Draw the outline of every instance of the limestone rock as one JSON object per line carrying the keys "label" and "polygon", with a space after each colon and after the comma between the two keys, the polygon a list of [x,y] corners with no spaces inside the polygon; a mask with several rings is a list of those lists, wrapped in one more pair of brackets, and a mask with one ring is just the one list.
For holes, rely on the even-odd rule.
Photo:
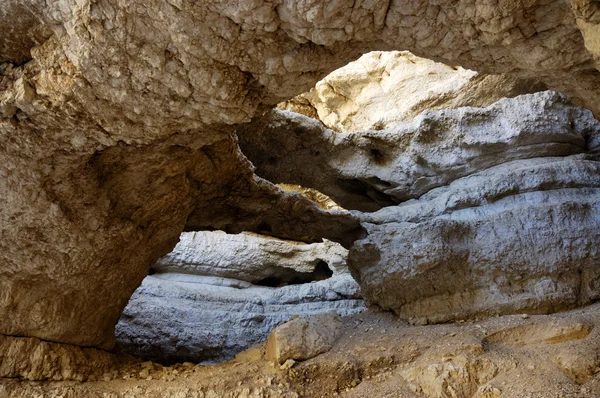
{"label": "limestone rock", "polygon": [[349,263],[367,299],[414,322],[442,322],[482,315],[522,312],[546,313],[591,302],[598,297],[598,287],[600,252],[594,242],[600,239],[600,179],[600,162],[580,156],[575,157],[520,160],[501,165],[457,180],[448,186],[430,192],[421,198],[366,216],[373,224],[367,224],[368,237],[356,243],[349,257]]}
{"label": "limestone rock", "polygon": [[312,104],[304,94],[301,94],[287,101],[278,104],[276,108],[283,110],[288,110],[293,112],[302,114],[315,119],[319,119],[319,115],[316,108]]}
{"label": "limestone rock", "polygon": [[[229,279],[213,280],[187,274],[157,274],[147,277],[133,295],[116,328],[117,340],[126,352],[149,359],[165,362],[218,362],[230,359],[238,353],[265,340],[277,325],[297,315],[306,316],[333,311],[343,316],[358,314],[366,308],[360,294],[358,286],[350,275],[337,275],[325,280],[310,283],[290,285],[277,288],[258,286]],[[230,281],[229,286],[222,281]]]}
{"label": "limestone rock", "polygon": [[[297,97],[279,108],[301,113],[314,118],[315,116],[331,129],[342,132],[388,129],[401,122],[411,120],[423,111],[430,109],[452,109],[466,106],[477,107],[486,107],[500,99],[543,90],[544,86],[533,81],[522,81],[509,76],[493,75],[484,75],[458,67],[453,67],[415,56],[408,52],[379,52],[375,51],[364,55],[357,60],[333,72],[317,83],[312,90]],[[316,111],[310,112],[309,104]]]}
{"label": "limestone rock", "polygon": [[267,341],[266,350],[266,358],[278,364],[283,364],[290,359],[296,361],[310,359],[329,350],[340,336],[342,332],[342,324],[341,320],[337,314],[325,313],[308,318],[295,318],[279,326],[272,331]]}
{"label": "limestone rock", "polygon": [[[174,272],[229,278],[254,283],[270,278],[285,283],[294,279],[305,280],[317,280],[335,274],[348,273],[346,264],[347,250],[340,245],[331,241],[309,244],[282,240],[246,233],[235,235],[218,232],[202,232],[182,233],[179,242],[172,252],[157,261],[153,268],[157,273]],[[319,271],[326,274],[318,275]]]}
{"label": "limestone rock", "polygon": [[345,208],[372,211],[413,198],[417,198],[434,188],[445,185],[457,179],[510,160],[544,156],[559,156],[580,153],[600,134],[600,123],[593,118],[591,112],[572,105],[563,95],[553,92],[541,92],[499,101],[486,108],[462,108],[454,110],[426,111],[412,121],[399,124],[389,130],[372,130],[349,133],[336,133],[323,127],[320,123],[301,115],[283,111],[274,111],[253,123],[238,129],[242,150],[257,167],[257,174],[272,181],[282,183],[294,183],[315,188],[324,193]]}
{"label": "limestone rock", "polygon": [[241,154],[232,132],[236,124],[247,122],[267,108],[307,90],[326,74],[370,50],[407,49],[415,54],[488,73],[508,73],[520,78],[537,78],[598,113],[600,83],[587,29],[582,38],[576,6],[563,1],[546,1],[486,3],[444,0],[439,2],[269,1],[222,2],[181,0],[78,1],[3,0],[0,19],[8,27],[0,32],[0,87],[0,236],[0,333],[106,348],[113,347],[113,327],[130,296],[152,264],[174,247],[182,230],[221,229],[231,232],[250,230],[287,238],[314,241],[324,237],[348,245],[364,232],[350,215],[326,213],[294,195],[288,195],[254,176],[252,166]]}
{"label": "limestone rock", "polygon": [[234,235],[216,231],[184,233],[174,251],[159,260],[152,268],[153,274],[145,278],[130,300],[116,328],[118,342],[126,352],[149,359],[165,362],[211,362],[228,360],[241,351],[265,340],[276,325],[298,315],[308,316],[333,311],[343,316],[356,314],[365,309],[358,285],[349,274],[346,263],[347,251],[338,244],[328,241],[310,244],[281,240],[248,233]]}
{"label": "limestone rock", "polygon": [[[391,129],[350,133],[335,133],[301,115],[276,111],[259,121],[261,135],[250,138],[250,133],[240,129],[241,147],[258,167],[257,172],[270,179],[307,185],[311,179],[315,186],[345,207],[379,211],[360,214],[368,236],[354,243],[349,258],[350,267],[368,301],[416,323],[443,322],[477,316],[519,312],[550,312],[591,302],[597,297],[600,253],[593,243],[599,239],[600,190],[599,167],[595,146],[600,133],[600,124],[590,112],[574,106],[562,95],[552,92],[541,92],[502,100],[488,107],[424,112],[412,122],[400,124]],[[273,156],[276,147],[280,149],[280,156]]]}
{"label": "limestone rock", "polygon": [[330,197],[324,194],[313,188],[309,188],[303,187],[299,185],[289,184],[276,184],[285,191],[299,192],[310,199],[316,203],[322,208],[328,210],[345,210],[331,199]]}
{"label": "limestone rock", "polygon": [[0,334],[0,378],[21,378],[27,380],[72,380],[83,381],[93,378],[100,378],[103,374],[112,372],[115,367],[125,361],[125,358],[100,350],[69,345],[42,341],[35,338],[4,336]]}

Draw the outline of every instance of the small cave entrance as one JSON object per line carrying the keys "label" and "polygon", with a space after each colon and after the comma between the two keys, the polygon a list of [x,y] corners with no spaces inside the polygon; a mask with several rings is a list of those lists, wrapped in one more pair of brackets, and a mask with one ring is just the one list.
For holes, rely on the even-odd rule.
{"label": "small cave entrance", "polygon": [[292,269],[281,268],[274,274],[259,281],[255,282],[256,285],[268,287],[281,287],[289,285],[304,284],[327,279],[333,276],[333,272],[325,261],[320,260],[317,264],[312,272],[299,272]]}
{"label": "small cave entrance", "polygon": [[212,364],[231,359],[240,352],[264,341],[276,326],[296,316],[308,316],[334,311],[342,316],[355,315],[366,309],[359,287],[350,274],[346,264],[348,251],[339,244],[329,241],[310,243],[284,240],[254,233],[229,234],[222,231],[183,232],[180,241],[172,252],[158,260],[150,269],[147,276],[131,298],[116,327],[116,337],[121,349],[125,353],[166,365],[184,362]]}

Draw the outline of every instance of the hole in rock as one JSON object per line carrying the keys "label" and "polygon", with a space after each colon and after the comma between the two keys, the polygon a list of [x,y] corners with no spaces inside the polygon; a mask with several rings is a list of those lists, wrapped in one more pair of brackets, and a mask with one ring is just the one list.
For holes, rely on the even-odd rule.
{"label": "hole in rock", "polygon": [[374,181],[376,185],[382,185],[388,188],[391,184],[382,180],[377,177],[373,176],[364,181],[356,178],[347,179],[341,178],[337,178],[336,181],[337,186],[347,193],[357,195],[361,195],[376,203],[381,207],[390,206],[398,204],[399,200],[398,200],[379,191],[376,186],[372,185]]}
{"label": "hole in rock", "polygon": [[328,196],[317,190],[316,189],[303,187],[299,185],[289,184],[278,184],[276,185],[285,191],[290,192],[297,192],[305,196],[309,199],[316,203],[320,207],[326,210],[347,210],[340,206]]}
{"label": "hole in rock", "polygon": [[384,161],[385,159],[383,154],[379,149],[373,148],[369,150],[369,152],[371,157],[375,162],[380,163]]}
{"label": "hole in rock", "polygon": [[269,276],[266,278],[256,282],[256,285],[274,287],[282,287],[288,285],[301,284],[328,279],[333,275],[333,271],[329,267],[326,262],[320,260],[317,264],[312,272],[300,272],[293,270],[283,268],[274,275]]}
{"label": "hole in rock", "polygon": [[366,308],[358,286],[350,274],[346,265],[347,250],[337,243],[325,240],[319,243],[307,243],[283,240],[254,233],[228,234],[221,231],[182,232],[180,241],[172,252],[161,258],[152,266],[147,276],[131,298],[116,328],[116,336],[122,350],[126,353],[167,365],[187,361],[197,363],[215,363],[231,359],[238,353],[265,340],[277,325],[295,316],[311,316],[319,313],[335,311],[342,316],[358,314]]}
{"label": "hole in rock", "polygon": [[256,174],[272,182],[301,185],[319,190],[345,209],[373,212],[417,197],[457,176],[447,170],[458,168],[462,176],[470,171],[469,166],[453,166],[454,159],[465,158],[459,162],[470,164],[472,154],[465,150],[449,155],[451,145],[465,145],[449,142],[458,125],[474,123],[470,118],[457,119],[456,109],[485,108],[504,98],[510,98],[546,90],[545,86],[534,80],[523,80],[501,75],[486,75],[457,66],[450,66],[417,56],[407,51],[373,51],[328,74],[307,91],[277,104],[276,109],[237,129],[241,150],[256,167]]}

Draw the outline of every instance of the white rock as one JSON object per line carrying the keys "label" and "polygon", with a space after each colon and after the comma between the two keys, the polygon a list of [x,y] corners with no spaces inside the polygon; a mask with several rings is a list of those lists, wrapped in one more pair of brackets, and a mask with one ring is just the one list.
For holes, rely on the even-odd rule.
{"label": "white rock", "polygon": [[217,276],[255,283],[269,277],[280,277],[283,281],[295,276],[309,278],[317,265],[325,263],[335,274],[348,272],[346,265],[347,250],[337,243],[329,241],[311,244],[283,240],[247,233],[234,235],[218,231],[213,232],[201,231],[197,232],[182,233],[180,241],[171,253],[158,260],[153,269],[159,273],[167,272],[192,273],[196,275]]}
{"label": "white rock", "polygon": [[415,56],[409,52],[403,51],[382,52],[374,51],[364,55],[357,60],[333,72],[317,83],[311,91],[300,96],[297,102],[287,108],[313,116],[306,104],[307,101],[317,111],[319,119],[329,128],[343,132],[349,132],[373,129],[387,129],[399,123],[413,118],[426,109],[451,109],[466,106],[485,107],[504,97],[510,97],[542,90],[544,86],[530,81],[523,81],[511,77],[496,75],[481,75],[476,72],[459,67],[454,67]]}

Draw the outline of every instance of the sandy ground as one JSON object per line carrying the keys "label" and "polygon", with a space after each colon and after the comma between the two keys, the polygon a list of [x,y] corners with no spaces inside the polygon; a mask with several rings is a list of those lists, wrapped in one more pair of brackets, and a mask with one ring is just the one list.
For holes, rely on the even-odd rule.
{"label": "sandy ground", "polygon": [[148,362],[124,365],[96,381],[78,382],[32,382],[9,379],[0,380],[0,397],[50,397],[54,398],[89,397],[115,398],[154,397],[200,398],[241,397],[459,397],[489,398],[504,397],[600,397],[600,303],[582,309],[551,315],[512,315],[483,320],[440,325],[412,326],[387,313],[368,312],[344,319],[344,333],[331,351],[309,360],[297,363],[291,369],[281,370],[262,358],[263,349],[260,345],[242,353],[232,361],[214,366],[204,366],[188,363],[167,367]]}

